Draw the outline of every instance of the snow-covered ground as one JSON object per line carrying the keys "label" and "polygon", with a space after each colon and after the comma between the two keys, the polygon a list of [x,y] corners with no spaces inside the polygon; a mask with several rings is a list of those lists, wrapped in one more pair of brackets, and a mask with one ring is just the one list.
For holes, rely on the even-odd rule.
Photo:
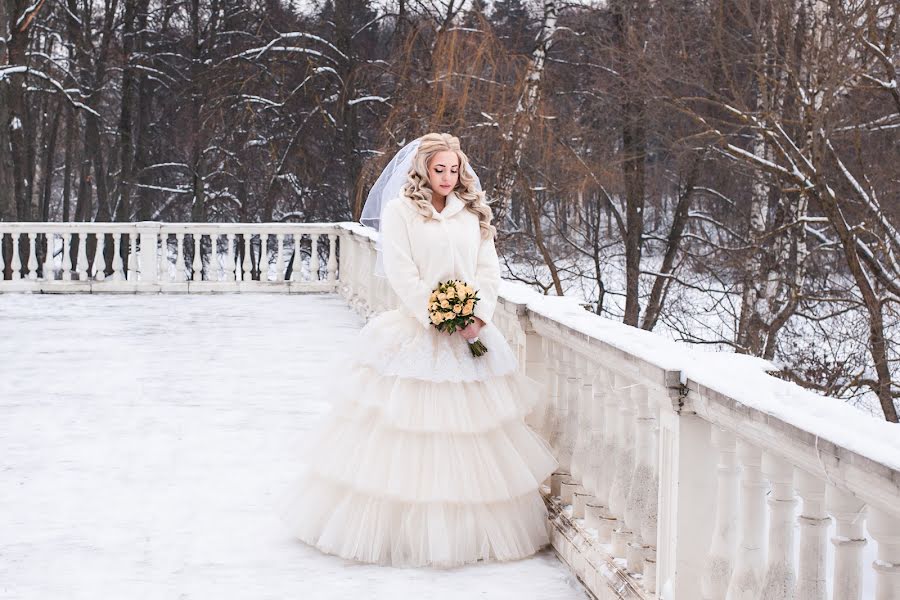
{"label": "snow-covered ground", "polygon": [[449,599],[585,599],[579,585],[549,550],[527,560],[450,570],[398,569],[360,565],[325,555],[289,537],[272,508],[277,496],[294,475],[297,462],[292,452],[329,404],[327,382],[319,376],[364,323],[336,295],[0,295],[0,599],[184,599],[215,600],[386,598]]}

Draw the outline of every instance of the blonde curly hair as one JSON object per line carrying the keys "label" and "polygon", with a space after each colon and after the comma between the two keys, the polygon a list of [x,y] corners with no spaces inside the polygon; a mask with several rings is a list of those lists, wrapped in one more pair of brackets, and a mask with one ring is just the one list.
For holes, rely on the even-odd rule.
{"label": "blonde curly hair", "polygon": [[450,151],[455,153],[459,160],[459,179],[453,191],[465,203],[466,208],[478,216],[482,239],[492,239],[496,234],[496,227],[491,225],[492,211],[485,201],[485,193],[476,189],[474,176],[468,170],[469,159],[461,149],[458,137],[443,133],[431,133],[423,135],[406,182],[402,188],[402,194],[410,200],[418,212],[427,218],[432,218],[432,206],[431,202],[433,191],[429,185],[428,172],[428,163],[437,152]]}

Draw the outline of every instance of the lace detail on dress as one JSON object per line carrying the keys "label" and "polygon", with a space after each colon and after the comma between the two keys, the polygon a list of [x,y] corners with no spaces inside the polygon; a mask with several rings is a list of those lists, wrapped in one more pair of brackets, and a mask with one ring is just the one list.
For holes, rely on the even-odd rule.
{"label": "lace detail on dress", "polygon": [[518,368],[518,360],[502,333],[490,322],[482,328],[479,337],[489,351],[481,357],[473,357],[465,339],[459,334],[448,334],[431,327],[425,328],[413,318],[400,310],[396,309],[383,312],[371,318],[361,331],[357,347],[353,352],[353,357],[357,362],[370,366],[383,375],[393,375],[430,381],[480,381],[515,372]]}

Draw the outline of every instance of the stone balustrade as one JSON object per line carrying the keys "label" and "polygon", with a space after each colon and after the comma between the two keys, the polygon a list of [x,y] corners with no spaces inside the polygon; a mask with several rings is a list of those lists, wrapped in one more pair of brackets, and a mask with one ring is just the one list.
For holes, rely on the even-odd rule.
{"label": "stone balustrade", "polygon": [[[521,285],[504,282],[494,321],[518,353],[525,372],[545,387],[546,406],[528,418],[555,449],[561,467],[547,483],[555,549],[589,590],[599,599],[738,600],[900,600],[900,429],[834,399],[819,397],[766,373],[759,359],[726,353],[699,353],[659,336],[591,315],[570,298],[545,297]],[[396,305],[386,280],[372,276],[375,257],[373,232],[353,225],[341,247],[351,255],[349,276],[341,279],[341,291],[360,314],[371,314]]]}
{"label": "stone balustrade", "polygon": [[[545,297],[524,286],[503,282],[494,322],[518,353],[523,370],[543,387],[545,402],[528,420],[553,446],[561,466],[546,484],[554,548],[588,589],[599,599],[746,600],[900,600],[900,429],[835,400],[817,396],[768,374],[766,361],[728,353],[705,353],[586,312],[571,298]],[[0,291],[338,291],[359,314],[367,316],[398,304],[386,280],[375,276],[375,232],[358,224],[277,225],[0,223],[7,279],[0,282]],[[303,277],[285,271],[284,260],[303,237],[311,238],[312,254],[303,245]],[[269,239],[266,260],[260,260],[260,239]],[[214,256],[202,239],[216,239]],[[320,241],[328,244],[323,258],[315,248]],[[102,245],[113,244],[113,251],[104,255]],[[18,240],[9,256],[10,235]]]}
{"label": "stone balustrade", "polygon": [[[337,241],[340,234],[339,226],[332,224],[204,224],[147,222],[135,223],[0,223],[0,245],[3,249],[4,277],[0,278],[0,291],[79,292],[297,292],[334,291],[337,280]],[[296,248],[300,248],[300,269],[288,268]]]}

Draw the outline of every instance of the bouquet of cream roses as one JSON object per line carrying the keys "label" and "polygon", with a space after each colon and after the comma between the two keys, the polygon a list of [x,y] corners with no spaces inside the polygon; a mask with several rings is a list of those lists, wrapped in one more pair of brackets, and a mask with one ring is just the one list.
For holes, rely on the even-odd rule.
{"label": "bouquet of cream roses", "polygon": [[[449,280],[439,284],[429,297],[429,316],[433,325],[440,331],[450,333],[463,328],[474,322],[474,306],[479,300],[474,289],[466,283],[456,280]],[[480,356],[487,352],[487,348],[476,338],[468,343],[473,356]]]}

